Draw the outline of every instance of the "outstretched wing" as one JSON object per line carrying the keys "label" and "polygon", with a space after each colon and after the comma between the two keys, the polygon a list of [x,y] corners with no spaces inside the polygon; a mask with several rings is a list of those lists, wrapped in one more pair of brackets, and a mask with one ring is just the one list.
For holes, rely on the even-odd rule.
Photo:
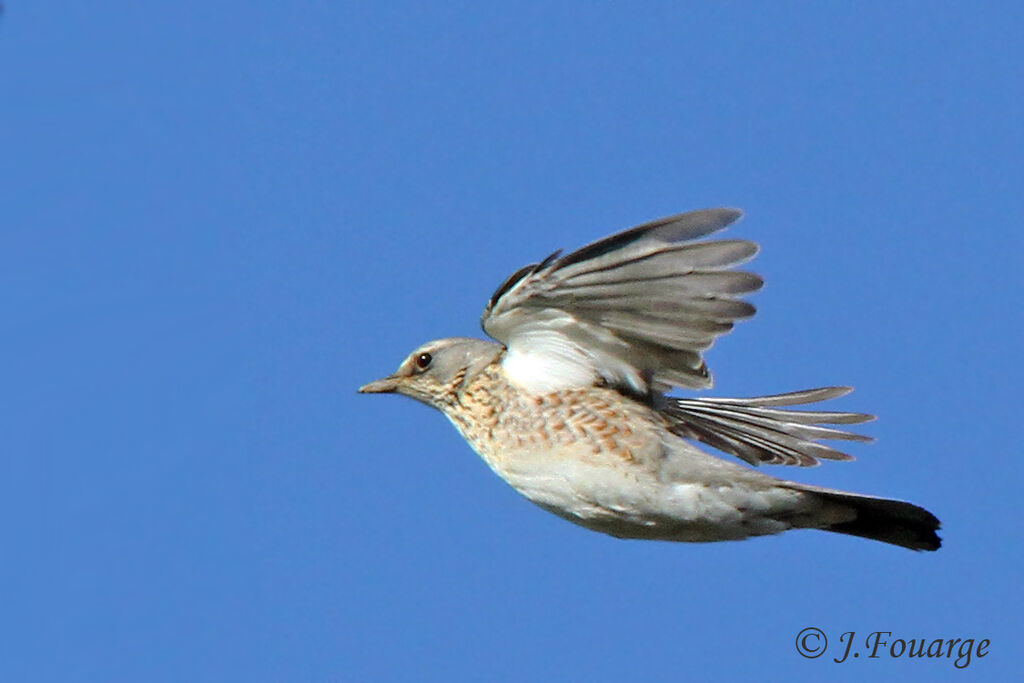
{"label": "outstretched wing", "polygon": [[764,283],[756,274],[728,269],[755,256],[757,245],[745,240],[694,241],[728,226],[742,215],[739,210],[720,208],[685,213],[651,222],[603,239],[562,257],[558,251],[539,263],[526,266],[507,279],[491,298],[481,318],[484,331],[507,346],[505,368],[510,377],[529,390],[540,392],[603,383],[643,395],[676,386],[697,389],[711,386],[711,376],[700,354],[732,328],[734,321],[754,315],[754,306],[735,297],[756,290]]}
{"label": "outstretched wing", "polygon": [[849,412],[795,410],[788,407],[810,404],[844,396],[853,390],[848,387],[825,387],[789,393],[751,398],[667,398],[661,413],[669,419],[672,431],[680,436],[698,440],[738,457],[755,466],[761,463],[806,466],[819,465],[819,459],[852,460],[852,456],[817,442],[822,440],[873,441],[870,437],[824,425],[840,425],[857,424],[874,420],[874,415]]}

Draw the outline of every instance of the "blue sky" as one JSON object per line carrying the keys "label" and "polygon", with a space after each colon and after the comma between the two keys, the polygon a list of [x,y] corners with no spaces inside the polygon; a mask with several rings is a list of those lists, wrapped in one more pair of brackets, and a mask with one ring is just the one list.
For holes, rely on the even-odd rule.
{"label": "blue sky", "polygon": [[[468,679],[717,680],[1005,679],[1019,671],[1021,446],[1019,437],[1024,75],[1020,3],[840,3],[460,4],[184,1],[169,3],[8,3],[0,22],[0,324],[4,338],[0,476],[0,679],[14,681],[224,681]],[[487,297],[512,269],[663,214],[716,205],[741,206],[747,217],[728,233],[763,245],[753,268],[767,279],[757,313],[708,353],[719,395],[758,395],[836,383],[858,387],[834,406],[877,413],[876,444],[852,447],[858,462],[771,472],[816,484],[915,500],[943,519],[945,548],[930,555],[813,531],[723,545],[682,545],[619,541],[577,528],[526,503],[489,471],[440,415],[405,398],[357,396],[358,385],[392,371],[409,350],[430,338],[480,334],[477,321]],[[820,627],[834,643],[843,632],[892,631],[895,638],[989,638],[990,654],[960,673],[949,660],[804,660],[793,649],[797,632]]]}

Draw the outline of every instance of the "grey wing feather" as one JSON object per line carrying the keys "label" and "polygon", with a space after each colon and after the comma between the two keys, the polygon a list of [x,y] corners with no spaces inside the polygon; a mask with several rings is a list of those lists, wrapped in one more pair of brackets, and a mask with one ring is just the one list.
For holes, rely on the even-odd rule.
{"label": "grey wing feather", "polygon": [[721,229],[738,219],[742,213],[733,209],[712,209],[676,215],[633,228],[560,257],[558,251],[541,263],[522,268],[500,286],[487,305],[481,320],[485,332],[509,346],[538,330],[553,331],[552,320],[559,320],[557,332],[595,361],[594,371],[610,384],[642,393],[661,391],[670,387],[707,388],[712,382],[701,355],[717,337],[730,331],[735,321],[752,316],[754,306],[735,297],[761,288],[762,279],[753,273],[728,270],[756,255],[756,244],[741,240],[691,242]]}
{"label": "grey wing feather", "polygon": [[873,420],[874,416],[862,413],[779,409],[775,407],[806,404],[838,397],[849,393],[849,387],[826,387],[778,395],[741,399],[732,398],[664,399],[668,404],[660,411],[669,419],[672,431],[681,436],[698,440],[756,465],[763,463],[808,466],[818,465],[819,459],[852,460],[851,456],[816,442],[821,439],[857,441],[872,441],[870,437],[832,428],[817,426],[824,424],[856,424]]}

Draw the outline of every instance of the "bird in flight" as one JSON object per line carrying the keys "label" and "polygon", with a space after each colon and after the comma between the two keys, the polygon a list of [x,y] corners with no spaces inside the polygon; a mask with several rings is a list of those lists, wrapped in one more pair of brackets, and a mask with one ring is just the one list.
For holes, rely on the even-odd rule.
{"label": "bird in flight", "polygon": [[713,381],[701,354],[738,321],[753,316],[755,308],[739,296],[759,289],[764,282],[756,274],[732,269],[756,255],[757,245],[747,240],[701,240],[739,219],[739,210],[720,208],[679,214],[641,225],[598,241],[566,255],[557,252],[510,275],[492,295],[482,315],[482,328],[495,341],[452,337],[429,342],[414,350],[393,374],[360,387],[360,393],[401,393],[442,411],[493,471],[533,503],[580,526],[616,537],[689,542],[737,540],[805,527],[858,536],[917,550],[937,550],[939,521],[932,513],[914,504],[783,480],[696,447],[697,441],[750,464],[817,465],[820,460],[852,460],[821,440],[866,441],[870,438],[835,427],[871,421],[870,414],[792,408],[844,396],[850,388],[829,387],[751,398],[681,398],[667,395],[674,388],[707,389]]}

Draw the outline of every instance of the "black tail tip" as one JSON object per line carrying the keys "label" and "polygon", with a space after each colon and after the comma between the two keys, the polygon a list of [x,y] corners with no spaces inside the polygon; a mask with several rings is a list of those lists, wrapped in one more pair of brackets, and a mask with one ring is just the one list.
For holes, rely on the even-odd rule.
{"label": "black tail tip", "polygon": [[917,551],[936,551],[942,547],[942,540],[937,532],[941,525],[939,521],[934,515],[923,508],[907,503],[902,503],[913,511],[903,509],[898,516],[892,514],[892,510],[882,510],[860,507],[857,518],[851,521],[830,526],[829,531],[857,536],[883,542]]}

